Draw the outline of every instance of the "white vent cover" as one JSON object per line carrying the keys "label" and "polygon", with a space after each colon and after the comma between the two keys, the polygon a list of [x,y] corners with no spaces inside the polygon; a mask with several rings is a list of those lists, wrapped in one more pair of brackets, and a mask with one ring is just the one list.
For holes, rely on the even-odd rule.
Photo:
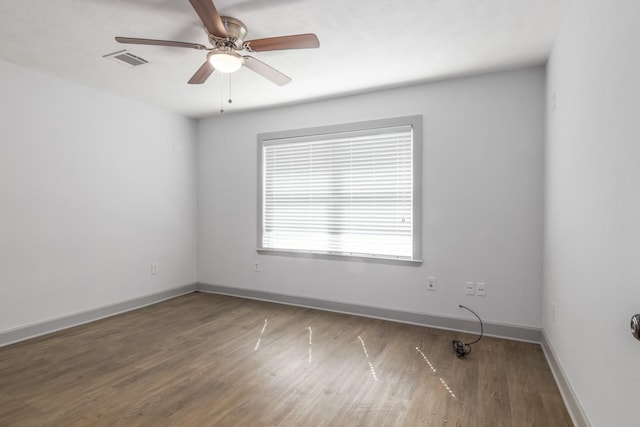
{"label": "white vent cover", "polygon": [[131,67],[142,65],[148,63],[148,61],[140,57],[129,52],[128,53],[126,49],[103,55],[103,57],[124,65]]}

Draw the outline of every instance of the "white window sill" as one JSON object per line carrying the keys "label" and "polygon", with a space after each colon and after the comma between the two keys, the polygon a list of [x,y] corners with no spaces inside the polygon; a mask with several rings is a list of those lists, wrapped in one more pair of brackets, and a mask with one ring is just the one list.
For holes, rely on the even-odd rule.
{"label": "white window sill", "polygon": [[259,254],[268,255],[310,258],[339,260],[346,261],[355,261],[368,262],[414,266],[420,266],[423,262],[423,260],[417,260],[413,259],[389,256],[378,256],[367,254],[354,254],[332,253],[313,251],[295,250],[275,249],[257,248],[256,250]]}

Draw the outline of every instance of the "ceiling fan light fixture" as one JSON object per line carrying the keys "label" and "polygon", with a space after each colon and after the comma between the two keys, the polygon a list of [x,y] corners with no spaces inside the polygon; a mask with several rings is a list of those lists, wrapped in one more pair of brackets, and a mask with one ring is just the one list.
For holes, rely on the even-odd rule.
{"label": "ceiling fan light fixture", "polygon": [[215,69],[220,71],[224,73],[232,73],[239,70],[243,65],[244,61],[243,57],[229,49],[230,50],[218,51],[212,51],[209,56],[208,60]]}
{"label": "ceiling fan light fixture", "polygon": [[256,52],[276,51],[292,49],[299,49],[318,48],[320,44],[316,35],[311,33],[262,38],[245,41],[247,28],[240,20],[227,16],[220,16],[214,4],[214,0],[188,0],[204,25],[211,47],[196,43],[171,40],[148,39],[116,36],[115,40],[119,43],[162,46],[181,48],[188,48],[207,52],[207,58],[188,81],[189,84],[203,84],[216,69],[223,73],[232,73],[243,67],[247,68],[277,85],[282,86],[290,82],[291,78],[259,60],[248,55],[243,56],[237,53],[241,51]]}

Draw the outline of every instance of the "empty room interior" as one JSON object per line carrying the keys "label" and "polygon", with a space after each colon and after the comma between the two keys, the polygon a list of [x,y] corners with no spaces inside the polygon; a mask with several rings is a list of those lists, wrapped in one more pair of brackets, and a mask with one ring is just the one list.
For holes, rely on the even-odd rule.
{"label": "empty room interior", "polygon": [[636,0],[408,0],[403,2],[279,0],[61,0],[0,1],[0,426],[190,425],[277,426],[638,426],[640,374],[640,172],[640,3]]}

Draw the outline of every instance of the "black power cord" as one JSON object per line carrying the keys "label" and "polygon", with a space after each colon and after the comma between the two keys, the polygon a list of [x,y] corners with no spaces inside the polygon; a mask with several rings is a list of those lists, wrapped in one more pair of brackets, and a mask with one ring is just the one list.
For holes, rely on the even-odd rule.
{"label": "black power cord", "polygon": [[480,322],[481,331],[480,335],[477,339],[472,342],[468,343],[464,343],[459,340],[453,340],[452,343],[454,352],[458,358],[463,358],[467,355],[471,353],[471,345],[477,343],[483,336],[483,323],[479,315],[469,308],[463,305],[459,305],[460,308],[464,308],[472,313],[477,317]]}

